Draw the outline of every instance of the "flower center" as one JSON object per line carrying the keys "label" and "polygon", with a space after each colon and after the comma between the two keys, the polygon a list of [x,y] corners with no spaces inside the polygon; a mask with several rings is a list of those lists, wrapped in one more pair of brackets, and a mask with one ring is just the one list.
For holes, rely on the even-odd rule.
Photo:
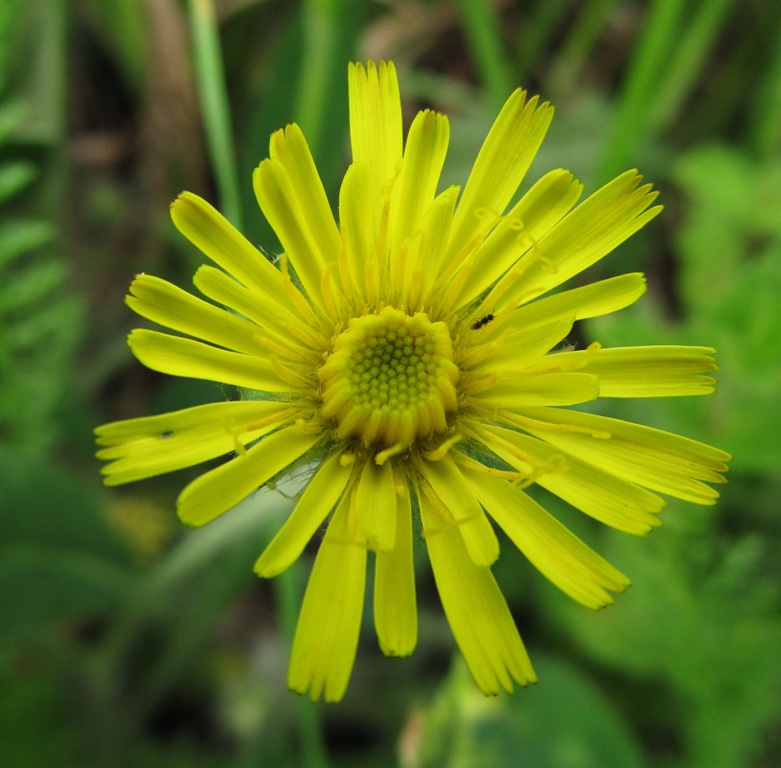
{"label": "flower center", "polygon": [[441,322],[432,323],[424,312],[411,316],[391,307],[386,307],[377,314],[351,319],[348,326],[335,340],[333,352],[317,373],[324,385],[322,415],[335,421],[339,438],[359,437],[366,447],[376,446],[393,447],[395,452],[406,449],[418,438],[424,438],[447,430],[447,415],[455,412],[457,405],[455,385],[459,377],[459,370],[453,362],[453,348],[447,326]]}

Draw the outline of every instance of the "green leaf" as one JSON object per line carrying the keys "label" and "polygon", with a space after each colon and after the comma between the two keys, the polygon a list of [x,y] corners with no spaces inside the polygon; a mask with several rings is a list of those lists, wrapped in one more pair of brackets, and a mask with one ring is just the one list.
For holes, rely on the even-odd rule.
{"label": "green leaf", "polygon": [[767,545],[758,534],[728,539],[714,531],[712,511],[686,509],[686,517],[672,510],[665,513],[665,525],[646,540],[618,534],[611,536],[605,556],[632,577],[633,585],[609,610],[594,614],[573,605],[564,608],[564,632],[599,662],[636,679],[658,695],[653,717],[658,727],[674,733],[685,749],[683,765],[694,767],[751,765],[763,732],[780,713],[777,691],[781,685],[781,623],[777,614],[777,589],[771,577],[764,575]]}
{"label": "green leaf", "polygon": [[[0,228],[0,269],[4,268],[23,255],[50,242],[54,236],[53,228],[47,222],[29,219],[14,221],[5,221]],[[9,280],[5,277],[3,288],[7,288]]]}
{"label": "green leaf", "polygon": [[35,166],[33,163],[22,161],[8,162],[0,167],[0,204],[4,203],[16,195],[34,181],[38,174]]}
{"label": "green leaf", "polygon": [[60,547],[5,544],[0,550],[0,611],[3,617],[0,641],[28,637],[43,625],[59,619],[93,615],[111,608],[128,586],[128,574],[126,569],[107,559],[90,554],[81,549],[68,547],[66,542]]}
{"label": "green leaf", "polygon": [[0,576],[0,642],[19,641],[53,621],[103,612],[119,601],[131,582],[132,573],[128,567],[128,556],[96,509],[93,499],[84,492],[79,479],[50,463],[21,454],[4,451],[0,455]]}
{"label": "green leaf", "polygon": [[12,136],[28,115],[29,108],[22,100],[18,98],[14,100],[8,100],[0,104],[0,145],[6,142]]}
{"label": "green leaf", "polygon": [[57,261],[50,261],[41,263],[11,275],[6,278],[7,289],[0,293],[0,315],[18,311],[34,312],[42,302],[51,296],[63,284],[66,272],[64,265]]}
{"label": "green leaf", "polygon": [[639,768],[646,765],[639,749],[620,712],[593,680],[565,661],[533,652],[534,665],[540,680],[536,686],[517,690],[513,696],[483,697],[469,676],[464,664],[459,660],[431,706],[424,714],[424,730],[420,768],[515,768],[520,765],[538,768]]}

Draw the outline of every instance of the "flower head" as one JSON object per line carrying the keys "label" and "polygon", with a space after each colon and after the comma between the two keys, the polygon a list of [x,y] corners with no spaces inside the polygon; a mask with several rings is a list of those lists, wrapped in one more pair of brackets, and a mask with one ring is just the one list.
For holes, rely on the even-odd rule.
{"label": "flower head", "polygon": [[289,567],[327,519],[302,606],[289,671],[290,688],[332,701],[342,698],[353,666],[363,605],[368,551],[374,552],[374,621],[380,646],[386,655],[408,655],[415,647],[417,628],[412,530],[421,530],[445,613],[472,675],[486,695],[535,681],[535,673],[490,567],[500,553],[493,521],[542,573],[576,601],[595,609],[606,606],[630,581],[561,524],[523,490],[535,482],[599,522],[641,535],[657,525],[664,494],[701,504],[714,503],[728,456],[716,448],[648,427],[568,408],[601,397],[658,397],[711,393],[712,348],[677,346],[569,349],[561,346],[575,321],[623,309],[644,294],[644,278],[636,273],[549,293],[600,259],[657,215],[656,195],[633,170],[623,174],[577,205],[583,186],[563,169],[547,173],[507,210],[546,132],[553,109],[519,90],[509,98],[483,144],[465,187],[437,188],[450,134],[446,116],[427,110],[416,115],[404,144],[399,92],[393,64],[349,67],[350,125],[353,159],[341,186],[337,225],[302,132],[293,124],[271,136],[270,155],[255,171],[253,182],[260,208],[278,235],[285,252],[274,265],[203,199],[185,192],[171,206],[177,228],[215,264],[199,268],[193,281],[208,303],[156,277],[139,275],[126,302],[139,314],[179,335],[136,329],[128,338],[132,351],[146,366],[164,373],[231,384],[248,392],[246,398],[105,425],[97,430],[107,484],[127,483],[229,454],[234,457],[190,483],[179,496],[178,515],[188,525],[205,525],[299,461],[309,461],[314,473],[289,517],[255,564],[257,574],[270,578]]}

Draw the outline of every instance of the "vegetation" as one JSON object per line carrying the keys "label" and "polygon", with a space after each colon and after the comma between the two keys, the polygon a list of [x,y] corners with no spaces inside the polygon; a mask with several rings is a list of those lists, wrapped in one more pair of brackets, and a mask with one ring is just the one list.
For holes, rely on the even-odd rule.
{"label": "vegetation", "polygon": [[[0,755],[8,768],[331,766],[610,768],[770,768],[781,761],[781,408],[781,6],[773,0],[397,0],[156,0],[4,0],[0,5],[0,616]],[[506,544],[495,571],[517,617],[541,682],[510,697],[483,699],[458,659],[424,559],[419,564],[421,638],[413,658],[382,658],[367,623],[348,695],[339,706],[314,705],[286,691],[287,652],[309,562],[268,584],[254,577],[251,564],[291,507],[292,486],[256,496],[207,528],[188,532],[175,521],[174,501],[190,470],[116,490],[101,487],[91,431],[99,423],[213,401],[214,385],[156,376],[131,359],[123,339],[136,320],[122,302],[134,273],[150,272],[185,286],[200,258],[167,219],[168,204],[183,188],[202,194],[269,254],[280,251],[252,196],[251,171],[266,154],[271,131],[295,120],[304,130],[332,201],[347,163],[347,61],[370,58],[395,60],[411,117],[423,105],[449,113],[453,127],[445,183],[461,182],[498,107],[517,84],[556,104],[557,117],[528,178],[560,166],[574,171],[590,191],[622,170],[636,166],[661,190],[666,212],[589,273],[589,280],[638,269],[648,274],[649,294],[632,308],[585,325],[573,342],[710,344],[718,349],[719,391],[708,398],[620,402],[609,413],[687,435],[730,451],[736,458],[719,504],[709,509],[672,501],[649,541],[603,530],[547,498],[546,505],[633,579],[634,586],[606,611],[593,614],[567,600]]]}

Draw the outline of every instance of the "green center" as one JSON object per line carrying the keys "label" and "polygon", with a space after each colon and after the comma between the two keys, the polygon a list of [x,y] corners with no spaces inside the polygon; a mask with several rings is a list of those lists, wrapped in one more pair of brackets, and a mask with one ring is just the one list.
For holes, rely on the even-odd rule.
{"label": "green center", "polygon": [[318,373],[324,385],[322,414],[335,420],[340,437],[360,437],[365,445],[399,446],[408,447],[415,439],[446,431],[448,414],[456,410],[456,395],[454,386],[458,379],[458,370],[453,362],[452,342],[445,323],[432,323],[424,312],[410,316],[390,306],[377,313],[351,319],[347,329],[336,338],[333,352]]}

